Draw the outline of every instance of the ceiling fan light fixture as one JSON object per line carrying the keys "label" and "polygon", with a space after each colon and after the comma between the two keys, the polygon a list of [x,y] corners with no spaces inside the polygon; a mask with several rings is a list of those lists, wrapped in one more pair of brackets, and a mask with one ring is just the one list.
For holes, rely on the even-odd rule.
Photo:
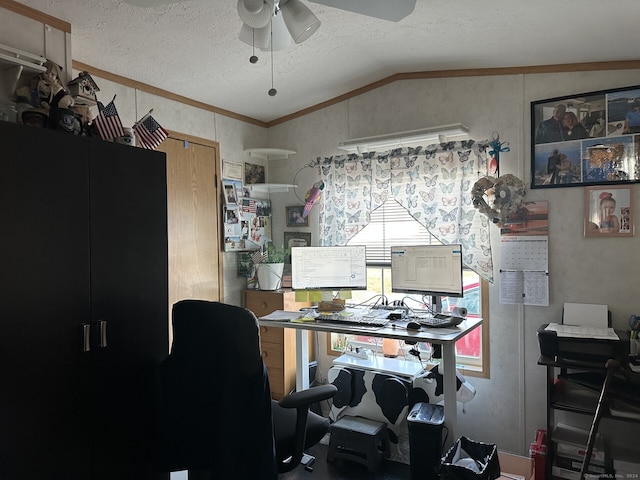
{"label": "ceiling fan light fixture", "polygon": [[[281,15],[275,15],[270,23],[264,27],[253,29],[244,23],[240,30],[238,37],[242,42],[260,49],[264,51],[269,51],[271,47],[270,43],[273,38],[273,50],[278,51],[289,47],[292,43],[291,37],[285,25]],[[271,36],[271,27],[274,33]]]}
{"label": "ceiling fan light fixture", "polygon": [[237,5],[238,14],[243,23],[252,28],[261,28],[268,25],[274,11],[274,0],[238,0]]}
{"label": "ceiling fan light fixture", "polygon": [[303,42],[315,33],[321,24],[320,20],[316,17],[310,9],[299,0],[289,0],[280,3],[280,10],[285,24],[294,42],[298,44]]}
{"label": "ceiling fan light fixture", "polygon": [[263,9],[264,5],[264,1],[262,0],[242,0],[242,4],[245,9],[252,14],[256,14],[258,13]]}
{"label": "ceiling fan light fixture", "polygon": [[270,36],[270,26],[269,24],[261,28],[253,28],[245,24],[243,24],[237,37],[243,42],[251,46],[264,50],[269,48]]}
{"label": "ceiling fan light fixture", "polygon": [[[282,14],[277,14],[272,17],[271,26],[272,24],[272,33],[273,51],[277,51],[285,49],[292,45],[292,38],[286,26]],[[270,48],[269,45],[263,49],[266,50]]]}

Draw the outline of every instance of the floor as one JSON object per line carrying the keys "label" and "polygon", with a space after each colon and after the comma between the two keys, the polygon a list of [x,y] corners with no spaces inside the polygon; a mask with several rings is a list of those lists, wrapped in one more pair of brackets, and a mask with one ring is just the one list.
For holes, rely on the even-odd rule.
{"label": "floor", "polygon": [[328,445],[320,443],[307,450],[309,454],[314,455],[316,459],[313,472],[305,471],[304,467],[300,466],[288,473],[279,475],[278,480],[408,480],[410,477],[410,469],[409,465],[385,459],[382,463],[378,472],[372,473],[368,471],[366,466],[357,462],[347,460],[337,459],[332,463],[326,463]]}

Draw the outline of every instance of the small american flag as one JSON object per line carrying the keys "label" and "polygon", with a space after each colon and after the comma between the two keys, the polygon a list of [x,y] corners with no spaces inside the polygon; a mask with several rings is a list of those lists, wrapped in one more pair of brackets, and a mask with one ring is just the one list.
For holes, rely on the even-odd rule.
{"label": "small american flag", "polygon": [[149,149],[155,150],[162,142],[162,141],[168,137],[167,131],[162,127],[158,123],[149,113],[134,125],[133,128],[136,133],[140,146]]}
{"label": "small american flag", "polygon": [[242,211],[250,213],[256,213],[257,211],[257,204],[256,200],[254,200],[248,199],[250,200],[244,199],[242,205]]}
{"label": "small american flag", "polygon": [[105,106],[98,102],[99,111],[98,115],[93,121],[98,133],[103,140],[108,140],[117,137],[124,136],[125,132],[120,118],[114,103],[115,98]]}

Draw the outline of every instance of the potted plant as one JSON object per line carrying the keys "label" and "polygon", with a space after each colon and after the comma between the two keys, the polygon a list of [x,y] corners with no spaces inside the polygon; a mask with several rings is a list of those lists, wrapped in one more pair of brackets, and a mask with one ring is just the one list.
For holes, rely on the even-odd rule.
{"label": "potted plant", "polygon": [[288,254],[288,250],[284,248],[279,248],[271,243],[267,247],[265,252],[262,257],[255,259],[257,271],[258,284],[260,290],[276,290],[281,287],[285,261]]}

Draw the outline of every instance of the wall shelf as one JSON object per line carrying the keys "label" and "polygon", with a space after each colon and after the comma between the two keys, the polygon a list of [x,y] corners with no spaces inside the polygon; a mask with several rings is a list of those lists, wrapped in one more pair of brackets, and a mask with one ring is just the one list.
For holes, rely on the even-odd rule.
{"label": "wall shelf", "polygon": [[286,184],[264,183],[266,184],[248,184],[244,187],[252,190],[270,193],[286,192],[290,189],[298,187],[296,186],[298,185]]}
{"label": "wall shelf", "polygon": [[8,97],[12,97],[17,87],[18,82],[21,76],[24,71],[36,73],[40,73],[45,71],[44,63],[46,62],[46,58],[23,51],[15,48],[0,44],[0,67],[1,73],[4,78],[4,94]]}
{"label": "wall shelf", "polygon": [[289,155],[296,154],[296,151],[286,149],[272,148],[252,148],[248,149],[245,149],[244,152],[249,154],[253,158],[257,158],[263,160],[280,160],[287,159]]}

